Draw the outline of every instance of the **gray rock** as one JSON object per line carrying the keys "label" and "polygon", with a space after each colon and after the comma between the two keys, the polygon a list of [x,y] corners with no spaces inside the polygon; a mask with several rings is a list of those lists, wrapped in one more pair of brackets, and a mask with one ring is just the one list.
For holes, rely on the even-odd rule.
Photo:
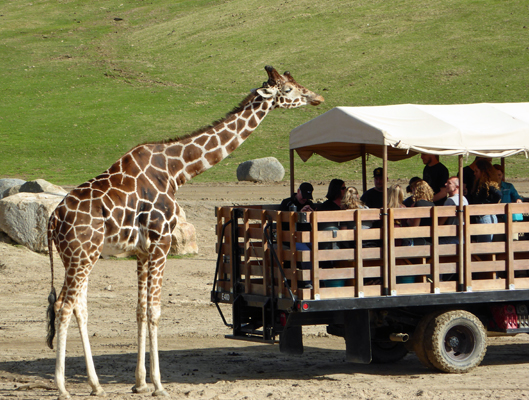
{"label": "gray rock", "polygon": [[0,230],[6,234],[15,242],[24,245],[33,251],[42,252],[47,252],[47,225],[50,215],[60,202],[64,196],[55,194],[45,193],[20,193],[0,200]]}
{"label": "gray rock", "polygon": [[42,179],[36,179],[38,180],[25,182],[20,188],[19,192],[38,193],[51,193],[63,195],[63,196],[67,194],[65,190],[60,187],[50,183]]}
{"label": "gray rock", "polygon": [[23,185],[26,181],[20,179],[10,178],[3,178],[5,179],[0,179],[0,198],[1,200],[4,196],[4,192],[8,191],[11,188],[15,186],[19,186]]}
{"label": "gray rock", "polygon": [[20,189],[22,185],[15,185],[17,186],[13,186],[6,190],[1,194],[0,199],[3,198],[7,198],[5,197],[11,196],[20,192]]}
{"label": "gray rock", "polygon": [[240,164],[237,169],[237,179],[241,181],[262,182],[281,181],[285,174],[285,169],[277,159],[273,157],[264,158],[246,161]]}

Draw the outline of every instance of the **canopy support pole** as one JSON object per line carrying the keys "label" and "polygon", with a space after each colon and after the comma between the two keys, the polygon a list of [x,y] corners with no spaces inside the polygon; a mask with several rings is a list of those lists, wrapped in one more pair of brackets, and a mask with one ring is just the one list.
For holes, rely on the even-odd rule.
{"label": "canopy support pole", "polygon": [[[387,154],[387,145],[383,144],[383,196],[382,219],[382,227],[381,225],[382,233],[382,246],[383,268],[382,274],[383,276],[383,291],[382,295],[386,295],[390,294],[389,273],[388,244],[388,221],[387,182],[388,159]],[[393,292],[393,289],[391,295],[396,295],[396,290]],[[365,184],[365,178],[364,181]]]}
{"label": "canopy support pole", "polygon": [[365,145],[361,145],[362,163],[362,191],[364,194],[367,190],[367,183],[366,179],[367,175],[366,168],[366,156]]}
{"label": "canopy support pole", "polygon": [[467,267],[464,263],[465,259],[464,254],[464,237],[464,215],[463,210],[464,198],[463,187],[464,189],[463,174],[463,155],[458,155],[458,167],[459,171],[458,176],[460,177],[459,188],[459,204],[457,208],[458,228],[458,236],[459,242],[457,246],[458,262],[458,286],[457,291],[465,291],[465,284],[464,280],[465,274],[464,272]]}
{"label": "canopy support pole", "polygon": [[290,195],[294,193],[295,191],[294,169],[294,150],[292,149],[289,150],[290,171]]}

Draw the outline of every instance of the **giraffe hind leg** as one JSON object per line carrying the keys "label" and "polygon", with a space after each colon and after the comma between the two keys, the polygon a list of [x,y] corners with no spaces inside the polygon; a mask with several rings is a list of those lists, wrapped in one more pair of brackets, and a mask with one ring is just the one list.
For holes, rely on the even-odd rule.
{"label": "giraffe hind leg", "polygon": [[150,251],[150,257],[148,265],[147,290],[147,325],[149,330],[150,346],[150,373],[151,379],[155,387],[153,394],[155,396],[169,396],[168,392],[163,388],[159,365],[158,340],[158,325],[161,314],[161,294],[164,270],[166,262],[167,253],[169,252],[171,241],[171,235],[166,235],[157,243],[152,245]]}
{"label": "giraffe hind leg", "polygon": [[93,264],[86,259],[78,259],[74,263],[71,259],[66,270],[66,278],[60,294],[55,303],[54,309],[56,316],[57,348],[57,353],[55,373],[55,381],[59,391],[59,399],[70,399],[69,394],[65,387],[65,365],[67,333],[71,318],[74,313],[78,322],[85,358],[88,376],[88,381],[92,388],[92,395],[104,395],[104,391],[99,384],[95,370],[91,353],[87,330],[87,317],[86,300],[88,280],[88,276]]}
{"label": "giraffe hind leg", "polygon": [[88,382],[92,389],[91,396],[106,396],[106,394],[99,382],[96,372],[92,356],[87,327],[88,316],[87,303],[87,296],[88,278],[84,282],[79,294],[78,300],[75,305],[74,310],[74,314],[77,320],[86,363]]}
{"label": "giraffe hind leg", "polygon": [[136,315],[137,316],[138,338],[138,343],[137,364],[135,374],[136,383],[131,390],[135,393],[148,393],[152,391],[146,382],[145,353],[146,351],[146,337],[147,317],[146,313],[147,283],[147,257],[144,255],[138,255],[137,266],[138,292],[138,299]]}

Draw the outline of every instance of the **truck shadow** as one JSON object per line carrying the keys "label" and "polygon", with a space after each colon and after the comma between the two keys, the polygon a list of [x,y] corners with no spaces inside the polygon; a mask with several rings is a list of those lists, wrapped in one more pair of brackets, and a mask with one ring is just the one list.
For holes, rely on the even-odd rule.
{"label": "truck shadow", "polygon": [[[282,379],[297,380],[333,380],[332,374],[361,374],[395,376],[410,376],[435,373],[423,367],[412,352],[403,359],[393,364],[354,364],[346,362],[344,350],[328,349],[306,347],[303,355],[296,356],[281,354],[277,346],[250,345],[246,347],[231,347],[160,351],[160,366],[164,383],[214,383],[221,380],[226,381]],[[95,355],[94,360],[101,384],[133,384],[136,364],[136,353]],[[0,371],[10,374],[15,374],[34,379],[53,380],[55,361],[54,357],[25,361],[9,361],[0,363]],[[482,365],[487,366],[498,366],[529,363],[529,343],[506,345],[490,345]],[[66,379],[71,382],[86,382],[86,373],[84,357],[67,357],[66,368]]]}

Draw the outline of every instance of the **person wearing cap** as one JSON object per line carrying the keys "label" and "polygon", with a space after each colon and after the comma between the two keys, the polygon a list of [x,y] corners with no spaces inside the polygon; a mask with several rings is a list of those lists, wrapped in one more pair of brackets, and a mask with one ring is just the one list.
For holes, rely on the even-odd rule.
{"label": "person wearing cap", "polygon": [[383,208],[383,189],[384,185],[383,178],[383,169],[379,167],[373,170],[374,183],[374,187],[368,190],[362,195],[361,200],[367,207],[372,208]]}
{"label": "person wearing cap", "polygon": [[435,205],[443,205],[446,199],[447,195],[445,184],[450,176],[447,167],[439,161],[439,156],[437,155],[422,153],[421,158],[425,166],[423,172],[423,180],[430,185],[434,193],[433,201]]}
{"label": "person wearing cap", "polygon": [[285,199],[281,202],[280,209],[282,211],[300,211],[305,212],[314,210],[313,197],[313,187],[309,182],[305,182],[301,184],[296,193],[295,193],[290,197]]}
{"label": "person wearing cap", "polygon": [[409,184],[406,189],[406,192],[411,194],[410,195],[410,196],[405,199],[404,198],[403,205],[407,207],[411,207],[413,205],[414,199],[413,201],[412,190],[413,184],[422,179],[419,177],[415,176],[410,179]]}
{"label": "person wearing cap", "polygon": [[[309,182],[304,182],[299,187],[296,193],[295,193],[290,197],[283,200],[280,206],[280,211],[295,211],[304,212],[313,211],[315,207],[312,201],[313,199],[313,187]],[[292,229],[299,231],[310,231],[311,227],[310,223],[296,223],[296,227]],[[311,243],[296,243],[296,251],[312,250]],[[311,269],[311,263],[298,261],[296,266],[300,269]],[[298,287],[303,288],[312,288],[312,285],[310,281],[298,281]],[[289,222],[283,222],[282,227],[283,231],[287,231],[290,229]],[[284,268],[290,268],[290,261],[284,261]],[[290,242],[283,242],[284,248],[290,248]]]}

